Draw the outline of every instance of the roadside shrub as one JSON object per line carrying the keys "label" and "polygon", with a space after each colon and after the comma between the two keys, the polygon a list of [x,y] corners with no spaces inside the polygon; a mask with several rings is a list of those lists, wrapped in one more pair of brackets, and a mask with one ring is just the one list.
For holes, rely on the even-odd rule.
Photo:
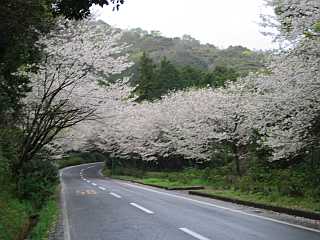
{"label": "roadside shrub", "polygon": [[18,194],[24,199],[28,199],[33,203],[35,208],[40,208],[45,201],[51,197],[55,190],[55,186],[58,182],[58,171],[56,167],[52,163],[46,159],[41,158],[39,159],[35,159],[25,164],[21,170],[21,173],[19,177],[17,182],[17,186]]}

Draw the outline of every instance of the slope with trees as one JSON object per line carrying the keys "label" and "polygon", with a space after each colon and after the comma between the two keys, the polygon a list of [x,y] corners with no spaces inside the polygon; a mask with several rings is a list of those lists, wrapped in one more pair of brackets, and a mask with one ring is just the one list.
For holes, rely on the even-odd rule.
{"label": "slope with trees", "polygon": [[146,52],[157,62],[164,57],[165,57],[174,64],[182,66],[189,65],[204,70],[213,70],[216,66],[225,65],[229,67],[234,68],[242,74],[246,74],[249,72],[258,70],[264,66],[263,57],[263,52],[257,51],[253,51],[241,46],[231,46],[225,49],[220,49],[210,44],[202,44],[197,40],[188,35],[186,35],[181,38],[170,38],[162,36],[159,34],[150,33],[138,28],[139,29],[125,30],[122,40],[132,45],[128,50],[133,60],[137,60],[137,58],[142,52]]}
{"label": "slope with trees", "polygon": [[191,88],[202,88],[215,87],[213,88],[224,87],[229,81],[236,81],[239,75],[234,69],[221,66],[217,66],[214,70],[210,71],[201,70],[190,66],[178,67],[173,64],[165,57],[161,60],[159,64],[155,64],[151,58],[144,52],[138,64],[138,74],[139,78],[135,81],[134,89],[132,93],[136,98],[137,101],[159,99],[170,92]]}

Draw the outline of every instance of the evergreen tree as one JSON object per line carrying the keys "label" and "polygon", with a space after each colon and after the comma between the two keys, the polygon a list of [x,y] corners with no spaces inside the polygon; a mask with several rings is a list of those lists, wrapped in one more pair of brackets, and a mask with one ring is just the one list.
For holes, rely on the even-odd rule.
{"label": "evergreen tree", "polygon": [[181,88],[200,86],[203,81],[203,72],[199,69],[189,66],[184,66],[180,71],[181,84],[183,87]]}
{"label": "evergreen tree", "polygon": [[203,79],[203,81],[200,85],[204,87],[206,86],[217,87],[221,87],[225,86],[226,81],[234,81],[239,77],[239,73],[237,73],[234,69],[223,66],[218,66],[211,72],[206,73]]}
{"label": "evergreen tree", "polygon": [[159,98],[170,90],[175,90],[180,89],[184,87],[181,81],[179,72],[173,64],[165,58],[163,58],[160,63],[159,70],[158,68],[157,75],[157,84],[156,95],[155,97]]}
{"label": "evergreen tree", "polygon": [[134,91],[134,93],[138,95],[139,96],[137,100],[139,101],[146,100],[151,100],[155,98],[155,90],[157,85],[156,81],[155,70],[155,66],[151,58],[144,52],[141,57],[140,59],[139,66],[139,71],[138,69],[139,76],[137,84],[138,84]]}

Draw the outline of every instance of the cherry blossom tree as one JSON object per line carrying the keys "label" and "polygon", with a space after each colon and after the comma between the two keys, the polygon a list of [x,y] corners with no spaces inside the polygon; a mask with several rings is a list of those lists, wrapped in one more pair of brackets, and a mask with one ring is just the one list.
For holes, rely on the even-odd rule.
{"label": "cherry blossom tree", "polygon": [[273,28],[277,28],[279,35],[279,40],[288,40],[292,42],[296,42],[300,40],[304,36],[319,36],[320,10],[320,2],[316,0],[265,0],[266,4],[274,9],[276,15],[274,17],[268,16],[263,16],[263,20],[264,26],[268,26]]}
{"label": "cherry blossom tree", "polygon": [[252,74],[229,84],[225,88],[215,89],[193,89],[171,93],[156,102],[143,102],[138,104],[128,100],[130,89],[125,83],[117,83],[109,88],[99,108],[101,118],[88,128],[80,125],[73,129],[71,136],[82,141],[74,141],[74,145],[69,141],[68,146],[75,149],[97,149],[118,156],[129,158],[137,156],[144,160],[152,160],[177,156],[182,156],[186,159],[194,159],[204,161],[212,160],[212,152],[215,144],[227,144],[231,146],[235,158],[237,171],[241,175],[241,163],[247,160],[247,147],[251,144],[253,134],[258,133],[260,137],[257,141],[258,146],[272,150],[268,161],[288,159],[303,155],[308,148],[319,141],[320,97],[319,87],[320,73],[320,48],[319,37],[316,26],[319,21],[319,1],[274,0],[267,3],[276,8],[279,25],[279,29],[286,40],[290,40],[293,44],[290,49],[273,56],[266,73]]}
{"label": "cherry blossom tree", "polygon": [[14,166],[17,170],[26,162],[31,160],[42,148],[52,142],[60,132],[85,120],[91,120],[99,118],[98,106],[102,104],[105,92],[104,89],[98,86],[98,81],[103,82],[110,74],[119,73],[128,67],[130,63],[125,56],[121,55],[121,51],[125,46],[118,45],[116,41],[120,38],[120,33],[106,25],[88,20],[78,21],[80,22],[61,20],[57,24],[56,29],[41,39],[38,44],[43,47],[43,60],[40,64],[23,69],[19,74],[24,74],[28,75],[32,82],[32,91],[25,99],[25,112],[21,126],[23,130],[23,138],[21,142],[18,160]]}

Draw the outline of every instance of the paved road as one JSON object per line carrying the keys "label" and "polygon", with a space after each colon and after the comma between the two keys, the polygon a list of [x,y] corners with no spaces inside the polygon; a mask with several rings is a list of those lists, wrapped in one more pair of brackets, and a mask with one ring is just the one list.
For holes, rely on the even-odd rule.
{"label": "paved road", "polygon": [[102,163],[90,165],[83,165],[64,169],[61,174],[63,190],[62,198],[64,203],[65,231],[65,240],[198,240],[305,240],[320,240],[320,231],[285,223],[278,220],[271,219],[252,213],[240,210],[238,205],[223,205],[209,200],[190,197],[182,193],[167,191],[121,181],[105,179],[99,175],[99,171],[102,167]]}

